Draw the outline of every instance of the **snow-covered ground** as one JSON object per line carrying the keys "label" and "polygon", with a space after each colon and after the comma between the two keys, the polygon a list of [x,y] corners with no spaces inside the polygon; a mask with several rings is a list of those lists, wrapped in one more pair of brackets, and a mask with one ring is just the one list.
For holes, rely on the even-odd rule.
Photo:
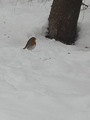
{"label": "snow-covered ground", "polygon": [[[81,11],[78,25],[80,28],[78,41],[77,41],[75,46],[65,45],[57,41],[48,39],[43,36],[46,30],[47,25],[47,21],[50,11],[51,1],[45,2],[47,1],[41,2],[34,1],[30,2],[25,2],[25,0],[21,0],[24,2],[19,2],[19,0],[14,1],[8,0],[1,0],[0,15],[0,120],[90,120],[90,11],[89,7],[86,11]],[[28,39],[34,35],[37,39],[37,46],[33,51],[23,50],[23,48],[28,40]],[[89,0],[86,2],[89,4]]]}

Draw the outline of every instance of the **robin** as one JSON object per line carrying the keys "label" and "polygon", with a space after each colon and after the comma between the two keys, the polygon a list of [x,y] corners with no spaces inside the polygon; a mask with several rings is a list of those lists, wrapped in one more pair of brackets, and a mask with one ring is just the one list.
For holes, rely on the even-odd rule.
{"label": "robin", "polygon": [[33,50],[36,46],[36,38],[35,37],[31,37],[28,41],[26,45],[23,49],[27,49],[26,48],[29,50]]}

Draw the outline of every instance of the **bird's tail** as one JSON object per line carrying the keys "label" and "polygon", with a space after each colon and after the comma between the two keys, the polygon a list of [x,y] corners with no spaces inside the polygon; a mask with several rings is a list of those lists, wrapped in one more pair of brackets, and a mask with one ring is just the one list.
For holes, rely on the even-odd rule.
{"label": "bird's tail", "polygon": [[26,45],[25,47],[22,49],[26,49]]}

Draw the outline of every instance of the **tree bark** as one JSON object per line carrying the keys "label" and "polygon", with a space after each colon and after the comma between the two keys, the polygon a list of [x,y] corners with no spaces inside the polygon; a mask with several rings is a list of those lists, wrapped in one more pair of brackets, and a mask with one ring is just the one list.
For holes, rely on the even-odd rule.
{"label": "tree bark", "polygon": [[76,40],[77,32],[77,23],[79,15],[80,9],[82,2],[82,0],[53,0],[53,3],[51,9],[50,16],[49,14],[49,19],[48,19],[49,21],[48,34],[50,38],[53,38],[66,44],[74,44],[75,40]]}

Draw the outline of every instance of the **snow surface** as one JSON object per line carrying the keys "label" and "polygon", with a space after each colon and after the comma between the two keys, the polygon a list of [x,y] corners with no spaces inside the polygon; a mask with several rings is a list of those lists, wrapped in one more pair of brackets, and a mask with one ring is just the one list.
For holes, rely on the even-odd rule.
{"label": "snow surface", "polygon": [[[81,11],[78,25],[80,29],[78,41],[77,41],[75,46],[65,45],[57,41],[48,39],[44,37],[44,35],[48,23],[47,22],[50,10],[50,7],[52,3],[51,1],[45,2],[38,2],[36,1],[20,3],[18,0],[17,1],[5,0],[1,0],[0,15],[0,120],[90,120],[90,11],[89,7],[86,11]],[[37,44],[36,48],[32,51],[24,50],[23,49],[28,39],[34,35],[37,39]],[[89,0],[87,2],[89,5]],[[26,0],[21,0],[24,1]],[[84,15],[84,20],[83,18]]]}

